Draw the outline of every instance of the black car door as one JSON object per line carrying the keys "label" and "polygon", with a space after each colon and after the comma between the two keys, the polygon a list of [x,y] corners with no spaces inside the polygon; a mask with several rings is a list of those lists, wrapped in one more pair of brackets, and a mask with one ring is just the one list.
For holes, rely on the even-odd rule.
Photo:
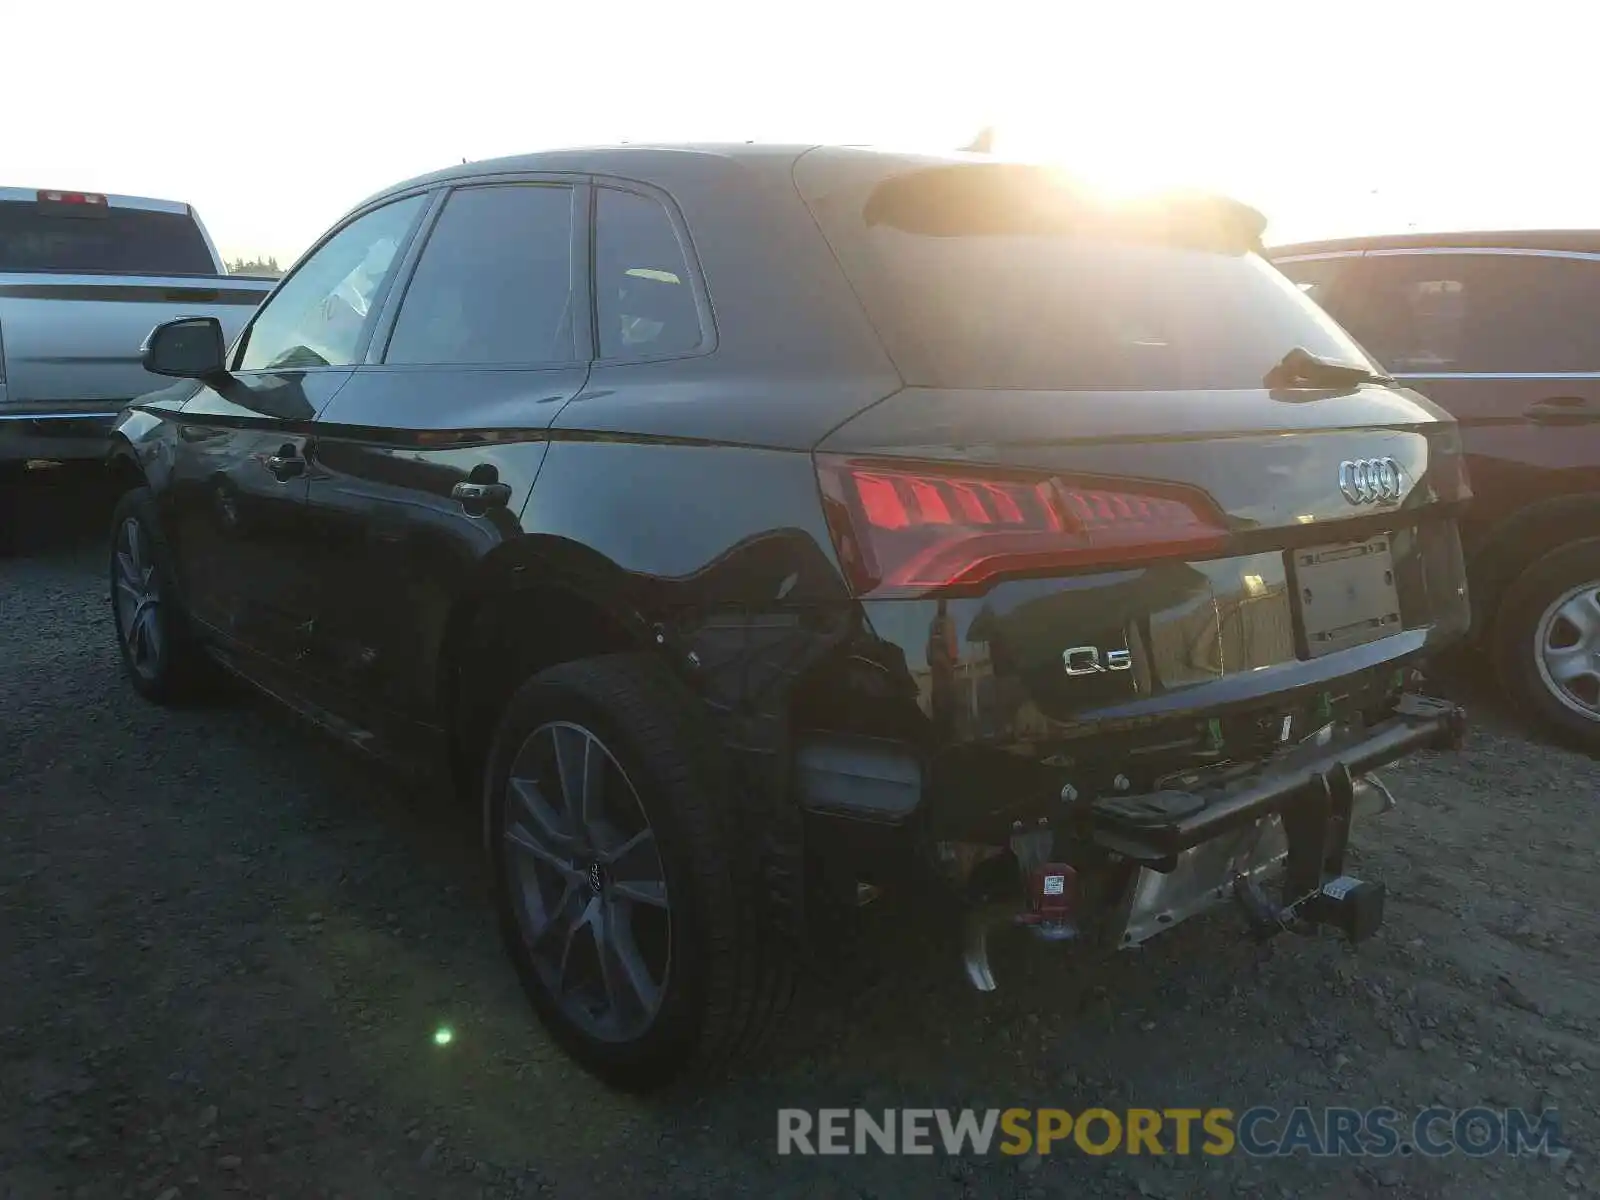
{"label": "black car door", "polygon": [[1368,251],[1347,289],[1342,284],[1331,311],[1392,373],[1450,412],[1460,423],[1476,502],[1467,517],[1468,550],[1498,522],[1528,505],[1567,493],[1591,490],[1600,453],[1600,340],[1592,330],[1600,303],[1600,261],[1587,254],[1494,247],[1432,247],[1424,249]]}
{"label": "black car door", "polygon": [[417,734],[436,724],[439,655],[450,615],[472,586],[485,559],[519,532],[518,519],[545,454],[548,427],[561,406],[583,386],[590,360],[587,233],[588,187],[570,178],[526,178],[457,185],[444,197],[402,271],[410,278],[393,292],[366,361],[315,422],[309,446],[308,514],[319,560],[319,613],[313,669],[329,689],[329,704],[377,747],[405,755],[416,747]]}
{"label": "black car door", "polygon": [[339,228],[302,261],[259,310],[233,350],[228,379],[200,389],[178,413],[171,488],[164,494],[165,520],[191,616],[225,636],[223,648],[252,653],[254,672],[270,663],[291,666],[299,656],[314,602],[305,550],[306,442],[315,415],[347,382],[370,332],[382,289],[423,207],[424,199],[418,195],[371,210]]}

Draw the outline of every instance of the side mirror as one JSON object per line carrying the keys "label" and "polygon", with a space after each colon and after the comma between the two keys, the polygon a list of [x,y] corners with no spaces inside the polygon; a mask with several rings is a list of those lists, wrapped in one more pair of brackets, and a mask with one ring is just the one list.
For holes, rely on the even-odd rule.
{"label": "side mirror", "polygon": [[142,364],[145,370],[156,375],[203,380],[226,375],[224,338],[220,322],[214,317],[186,317],[160,324],[151,332],[142,349]]}

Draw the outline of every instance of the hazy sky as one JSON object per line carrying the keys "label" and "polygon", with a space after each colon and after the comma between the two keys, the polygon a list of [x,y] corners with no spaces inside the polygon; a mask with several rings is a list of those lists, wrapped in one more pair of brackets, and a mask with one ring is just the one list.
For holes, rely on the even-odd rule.
{"label": "hazy sky", "polygon": [[619,0],[596,5],[351,3],[346,0],[211,0],[192,7],[86,0],[63,4],[13,2],[5,16],[0,184],[159,195],[194,202],[226,255],[294,257],[345,209],[389,183],[450,163],[554,146],[624,140],[842,141],[950,148],[996,121],[1003,149],[1051,156],[1092,173],[1221,187],[1267,211],[1270,241],[1409,227],[1600,225],[1600,161],[1590,139],[1596,91],[1590,59],[1600,25],[1600,5],[1544,0],[1489,6],[1431,0],[1078,4],[810,0],[806,5]]}

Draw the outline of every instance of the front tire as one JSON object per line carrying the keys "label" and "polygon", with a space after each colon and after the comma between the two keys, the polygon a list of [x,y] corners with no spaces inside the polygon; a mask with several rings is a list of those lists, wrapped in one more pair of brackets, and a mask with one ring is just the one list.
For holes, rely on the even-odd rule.
{"label": "front tire", "polygon": [[1543,556],[1524,571],[1508,589],[1495,623],[1494,648],[1497,672],[1506,689],[1558,735],[1591,752],[1600,751],[1600,538],[1570,544]]}
{"label": "front tire", "polygon": [[715,1068],[759,1040],[785,1006],[793,985],[787,959],[763,933],[758,917],[755,840],[740,818],[720,747],[709,737],[693,694],[652,657],[618,655],[564,663],[532,677],[507,702],[485,770],[485,839],[497,915],[506,947],[539,1019],[561,1046],[586,1068],[617,1086],[644,1090]]}
{"label": "front tire", "polygon": [[150,701],[170,705],[191,701],[200,697],[209,680],[208,662],[194,639],[178,598],[168,549],[157,521],[153,497],[146,487],[138,487],[124,494],[115,507],[112,520],[109,572],[113,621],[124,671],[136,691]]}

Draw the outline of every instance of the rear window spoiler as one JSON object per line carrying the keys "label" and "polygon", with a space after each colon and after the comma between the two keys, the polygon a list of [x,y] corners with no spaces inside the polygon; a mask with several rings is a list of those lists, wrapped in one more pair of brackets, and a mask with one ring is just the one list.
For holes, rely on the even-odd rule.
{"label": "rear window spoiler", "polygon": [[1120,201],[1088,188],[1045,166],[1006,163],[961,163],[926,167],[898,174],[877,184],[867,198],[862,215],[867,224],[925,236],[961,236],[1046,234],[1119,237],[1236,254],[1261,251],[1267,220],[1258,210],[1225,196],[1197,191],[1175,191]]}

